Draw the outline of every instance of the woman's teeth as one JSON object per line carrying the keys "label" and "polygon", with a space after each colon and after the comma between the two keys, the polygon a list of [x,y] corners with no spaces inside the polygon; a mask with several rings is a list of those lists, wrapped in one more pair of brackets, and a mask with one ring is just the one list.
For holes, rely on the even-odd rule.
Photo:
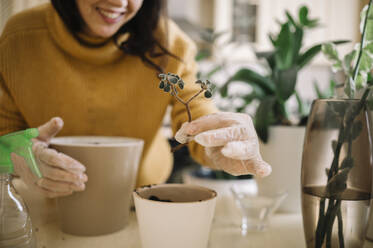
{"label": "woman's teeth", "polygon": [[100,9],[99,8],[100,13],[106,17],[111,19],[115,19],[117,18],[122,14],[120,13],[116,13],[110,12]]}

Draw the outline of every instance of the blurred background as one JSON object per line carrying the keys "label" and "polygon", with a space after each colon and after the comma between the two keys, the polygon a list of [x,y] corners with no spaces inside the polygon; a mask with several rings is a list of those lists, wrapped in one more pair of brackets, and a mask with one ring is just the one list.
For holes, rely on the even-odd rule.
{"label": "blurred background", "polygon": [[[243,80],[230,80],[241,68],[249,68],[260,75],[271,76],[264,58],[256,55],[260,52],[267,52],[276,49],[282,49],[281,44],[275,47],[269,36],[275,39],[279,34],[283,24],[292,20],[289,16],[302,25],[303,39],[300,51],[304,52],[313,45],[334,40],[347,40],[352,41],[337,47],[343,56],[359,40],[359,13],[368,0],[238,0],[168,0],[168,15],[197,43],[199,51],[196,60],[199,64],[199,78],[208,79],[217,87],[213,99],[221,110],[243,112],[251,114],[254,118],[259,102],[251,93],[255,90],[249,79]],[[295,89],[297,93],[290,96],[286,103],[289,108],[290,120],[297,124],[302,117],[307,116],[311,102],[316,98],[331,96],[334,90],[336,80],[331,70],[330,64],[320,52],[298,71]],[[49,0],[0,0],[0,33],[8,18],[19,11],[47,2]],[[164,124],[164,134],[173,142],[169,123],[170,119],[166,114]],[[183,158],[180,162],[175,163],[175,168],[181,167],[192,162]],[[230,84],[226,89],[226,93],[222,94],[221,89],[229,81],[237,81]],[[298,110],[300,98],[302,103],[302,110]],[[301,6],[306,6],[306,10],[301,11]],[[313,26],[313,21],[318,23]],[[306,22],[310,23],[307,27]]]}

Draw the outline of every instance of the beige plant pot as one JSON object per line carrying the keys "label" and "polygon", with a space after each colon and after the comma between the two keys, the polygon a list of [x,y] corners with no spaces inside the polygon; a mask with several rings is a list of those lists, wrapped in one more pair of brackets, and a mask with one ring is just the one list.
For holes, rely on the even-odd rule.
{"label": "beige plant pot", "polygon": [[263,191],[269,191],[273,190],[280,191],[287,191],[288,195],[278,210],[279,212],[296,213],[301,213],[301,191],[300,180],[303,145],[305,131],[305,127],[273,126],[269,129],[269,136],[268,143],[265,144],[260,141],[260,151],[264,160],[272,166],[272,173],[266,178],[257,178],[258,188]]}
{"label": "beige plant pot", "polygon": [[135,186],[137,175],[138,167],[143,147],[143,141],[138,139],[119,137],[107,137],[78,136],[74,137],[61,137],[53,139],[51,143],[51,147],[74,158],[86,166],[86,171],[88,178],[85,191],[81,192],[75,192],[72,196],[62,197],[57,199],[58,214],[62,231],[70,234],[79,235],[100,235],[115,232],[125,227],[129,219],[129,215],[131,199],[131,194]]}
{"label": "beige plant pot", "polygon": [[[217,193],[210,189],[201,186],[177,184],[163,184],[139,188],[133,193],[142,246],[144,248],[153,248],[157,247],[162,248],[207,248],[211,224],[214,214]],[[166,202],[150,200],[151,195],[163,200],[170,200],[173,202]]]}

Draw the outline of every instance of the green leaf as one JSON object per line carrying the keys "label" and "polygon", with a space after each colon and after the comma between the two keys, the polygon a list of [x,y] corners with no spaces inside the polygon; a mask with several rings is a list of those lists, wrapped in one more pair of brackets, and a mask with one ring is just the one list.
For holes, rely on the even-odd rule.
{"label": "green leaf", "polygon": [[[322,44],[318,44],[313,46],[307,50],[301,55],[298,58],[297,62],[299,69],[303,68],[306,65],[321,51],[321,48]],[[344,44],[350,41],[346,40],[337,40],[335,41],[330,42],[337,45],[341,44]]]}
{"label": "green leaf", "polygon": [[275,56],[275,52],[273,51],[269,51],[267,52],[256,52],[256,55],[258,59],[262,58],[266,59],[266,60],[268,64],[272,71],[273,69],[274,71],[275,65],[276,67],[274,56]]}
{"label": "green leaf", "polygon": [[[371,41],[370,41],[366,43],[364,48],[362,49],[365,51],[371,54],[373,54],[373,42]],[[354,51],[356,51],[355,49]]]}
{"label": "green leaf", "polygon": [[322,45],[322,51],[327,58],[333,61],[337,61],[340,60],[336,48],[335,44],[331,43],[326,43]]}
{"label": "green leaf", "polygon": [[370,71],[373,67],[373,59],[369,53],[364,50],[363,50],[362,54],[361,59],[359,70],[359,71],[366,72],[366,73]]}
{"label": "green leaf", "polygon": [[360,72],[360,70],[355,81],[355,85],[356,89],[360,89],[364,88],[367,84],[367,73],[363,72]]}
{"label": "green leaf", "polygon": [[268,131],[269,127],[273,122],[273,107],[275,102],[275,98],[273,97],[267,97],[263,99],[262,100],[258,108],[257,109],[255,116],[255,127],[259,137],[262,141],[266,143],[268,140],[268,135],[269,137]]}
{"label": "green leaf", "polygon": [[[368,16],[366,30],[366,34],[365,39],[367,42],[372,41],[373,41],[373,8],[370,8],[370,10]],[[361,12],[360,17],[361,22],[360,23],[360,32],[362,33],[363,31],[364,23],[366,15],[367,15],[368,5],[366,5]]]}
{"label": "green leaf", "polygon": [[298,106],[298,112],[299,116],[304,116],[306,115],[304,107],[303,102],[298,92],[296,91],[295,90],[295,94]]}
{"label": "green leaf", "polygon": [[351,75],[348,76],[352,76],[352,65],[352,61],[356,58],[357,52],[356,50],[352,50],[350,53],[346,54],[343,60],[343,66],[345,70],[346,71],[350,73],[351,73]]}
{"label": "green leaf", "polygon": [[287,17],[289,22],[295,27],[299,26],[298,25],[294,19],[288,11],[286,9],[285,13]]}
{"label": "green leaf", "polygon": [[259,74],[252,70],[244,68],[243,68],[238,71],[224,84],[220,90],[220,92],[223,97],[227,96],[228,92],[228,86],[231,82],[235,81],[239,81],[248,83],[250,85],[254,85],[260,87],[262,90],[268,94],[273,94],[275,90],[274,85],[271,80]]}
{"label": "green leaf", "polygon": [[306,6],[302,6],[299,11],[299,18],[301,25],[302,25],[309,28],[313,28],[319,25],[319,20],[317,19],[309,19],[308,16],[308,8]]}
{"label": "green leaf", "polygon": [[316,81],[315,83],[314,81],[313,86],[315,91],[317,95],[317,98],[320,99],[325,99],[328,97],[323,93],[322,93]]}
{"label": "green leaf", "polygon": [[297,73],[298,71],[296,67],[291,67],[290,69],[284,70],[280,70],[276,72],[275,73],[276,94],[278,98],[284,100],[282,101],[286,101],[294,92],[297,78]]}
{"label": "green leaf", "polygon": [[273,46],[276,46],[276,42],[271,34],[268,34],[268,37]]}
{"label": "green leaf", "polygon": [[319,44],[320,45],[316,45],[310,48],[305,52],[299,56],[297,62],[298,66],[300,69],[302,68],[310,62],[321,50],[321,45]]}
{"label": "green leaf", "polygon": [[293,36],[294,41],[293,46],[293,60],[292,58],[293,63],[297,61],[298,59],[300,50],[302,45],[303,35],[303,30],[300,28],[296,27],[296,29]]}
{"label": "green leaf", "polygon": [[[354,97],[356,87],[355,84],[354,79],[353,81],[352,77],[350,77],[346,79],[345,87],[344,91],[346,94],[350,99]],[[358,74],[357,81],[361,80],[360,79]]]}
{"label": "green leaf", "polygon": [[293,36],[290,30],[290,26],[289,23],[286,23],[281,25],[281,30],[275,43],[276,50],[275,55],[275,60],[277,67],[281,70],[288,69],[293,63],[293,47],[294,43]]}
{"label": "green leaf", "polygon": [[300,23],[304,26],[307,26],[308,24],[308,8],[306,6],[302,6],[299,11],[299,19]]}
{"label": "green leaf", "polygon": [[330,98],[334,95],[336,86],[338,84],[333,80],[331,78],[329,85],[329,91],[327,95],[327,98]]}

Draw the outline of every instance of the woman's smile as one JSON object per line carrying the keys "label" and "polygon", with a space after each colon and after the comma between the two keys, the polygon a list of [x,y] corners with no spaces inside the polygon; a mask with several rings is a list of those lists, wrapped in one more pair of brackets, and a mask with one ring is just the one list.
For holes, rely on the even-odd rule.
{"label": "woman's smile", "polygon": [[103,19],[103,20],[109,24],[111,24],[115,23],[120,22],[126,12],[125,11],[121,12],[116,11],[108,10],[102,8],[96,7],[96,9]]}
{"label": "woman's smile", "polygon": [[76,0],[77,6],[79,10],[81,16],[85,23],[84,32],[89,35],[95,37],[100,37],[107,38],[111,37],[126,23],[133,18],[141,7],[144,0]]}

